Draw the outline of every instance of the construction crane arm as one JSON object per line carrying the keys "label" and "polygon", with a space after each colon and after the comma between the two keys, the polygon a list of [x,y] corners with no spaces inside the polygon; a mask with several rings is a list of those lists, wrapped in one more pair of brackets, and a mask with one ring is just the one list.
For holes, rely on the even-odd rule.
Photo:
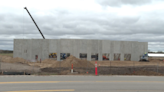
{"label": "construction crane arm", "polygon": [[45,38],[38,26],[30,13],[27,8],[28,7],[24,7],[24,8],[28,13],[36,26],[43,38],[44,40]]}

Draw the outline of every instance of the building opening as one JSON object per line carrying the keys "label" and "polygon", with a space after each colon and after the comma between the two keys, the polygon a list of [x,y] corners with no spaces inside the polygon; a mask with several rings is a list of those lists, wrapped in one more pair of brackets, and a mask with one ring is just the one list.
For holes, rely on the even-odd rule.
{"label": "building opening", "polygon": [[87,60],[87,53],[80,53],[79,56],[80,54],[80,59],[85,60]]}
{"label": "building opening", "polygon": [[35,55],[35,60],[38,61],[38,55]]}
{"label": "building opening", "polygon": [[102,57],[103,59],[102,58],[103,61],[107,60],[111,60],[109,59],[110,55],[109,53],[103,53]]}
{"label": "building opening", "polygon": [[71,53],[60,53],[60,60],[64,60],[71,55],[69,54]]}
{"label": "building opening", "polygon": [[50,53],[49,56],[50,59],[57,60],[57,53]]}
{"label": "building opening", "polygon": [[122,54],[118,53],[115,53],[114,56],[114,61],[120,61],[120,55]]}
{"label": "building opening", "polygon": [[124,54],[124,61],[131,61],[131,54]]}
{"label": "building opening", "polygon": [[91,56],[91,61],[99,60],[98,59],[98,53],[92,53]]}

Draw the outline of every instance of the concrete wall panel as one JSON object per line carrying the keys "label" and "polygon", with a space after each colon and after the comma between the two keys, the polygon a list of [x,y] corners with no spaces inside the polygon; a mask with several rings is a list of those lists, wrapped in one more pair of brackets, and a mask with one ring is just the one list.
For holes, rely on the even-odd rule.
{"label": "concrete wall panel", "polygon": [[40,39],[32,39],[32,54],[31,58],[32,56],[32,61],[35,61],[35,56],[38,55],[38,61],[41,59],[42,55],[42,41],[44,40]]}
{"label": "concrete wall panel", "polygon": [[43,60],[47,59],[48,57],[49,59],[49,53],[50,55],[49,50],[49,39],[43,39],[42,42],[42,48],[41,52],[42,50],[42,55],[40,59]]}
{"label": "concrete wall panel", "polygon": [[60,42],[59,38],[58,40],[57,38],[57,61],[60,61],[60,58],[61,48],[60,44],[61,46]]}
{"label": "concrete wall panel", "polygon": [[125,49],[124,45],[124,41],[120,41],[120,52],[121,56],[120,57],[120,61],[124,61],[124,47]]}
{"label": "concrete wall panel", "polygon": [[91,53],[98,53],[98,40],[90,40],[91,44]]}
{"label": "concrete wall panel", "polygon": [[111,41],[110,44],[111,44],[110,51],[110,61],[113,61],[114,59],[114,41]]}
{"label": "concrete wall panel", "polygon": [[32,51],[31,47],[32,41],[27,39],[23,39],[22,42],[22,58],[26,59],[27,60],[31,61],[31,52],[32,54],[31,50]]}
{"label": "concrete wall panel", "polygon": [[80,47],[79,49],[80,45],[80,40],[78,39],[72,39],[73,43],[72,45],[73,53],[72,55],[76,57],[77,58],[79,58],[79,53]]}
{"label": "concrete wall panel", "polygon": [[117,53],[121,53],[121,41],[114,41],[114,52]]}
{"label": "concrete wall panel", "polygon": [[123,53],[127,54],[131,54],[132,46],[132,42],[128,41],[123,41],[123,50],[122,48],[123,52]]}
{"label": "concrete wall panel", "polygon": [[131,60],[134,61],[139,61],[140,57],[140,50],[139,52],[140,47],[140,43],[138,42],[132,42],[132,53]]}
{"label": "concrete wall panel", "polygon": [[13,57],[22,57],[22,49],[21,51],[22,47],[21,49],[22,45],[22,40],[20,39],[14,39],[14,48]]}
{"label": "concrete wall panel", "polygon": [[111,51],[111,41],[109,40],[102,40],[102,53],[110,53]]}
{"label": "concrete wall panel", "polygon": [[90,40],[85,40],[81,39],[83,40],[79,40],[79,45],[80,43],[79,48],[79,53],[87,53],[88,51],[87,47],[88,49],[88,41]]}
{"label": "concrete wall panel", "polygon": [[73,40],[67,39],[61,39],[60,42],[60,49],[61,53],[70,53],[72,56],[73,52],[73,46],[72,48],[73,44],[72,46],[73,42]]}
{"label": "concrete wall panel", "polygon": [[98,40],[98,61],[102,61],[102,40]]}
{"label": "concrete wall panel", "polygon": [[91,56],[92,46],[91,48],[92,44],[91,46],[91,40],[86,40],[87,44],[87,60],[90,61],[91,61]]}
{"label": "concrete wall panel", "polygon": [[57,45],[58,41],[57,39],[49,39],[49,53],[57,53],[57,47],[58,43]]}

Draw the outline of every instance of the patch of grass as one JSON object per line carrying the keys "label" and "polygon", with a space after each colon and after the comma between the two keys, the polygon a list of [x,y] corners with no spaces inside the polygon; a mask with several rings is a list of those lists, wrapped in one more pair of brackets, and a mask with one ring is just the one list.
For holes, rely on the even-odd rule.
{"label": "patch of grass", "polygon": [[8,56],[13,57],[13,53],[0,53],[0,55],[4,56]]}

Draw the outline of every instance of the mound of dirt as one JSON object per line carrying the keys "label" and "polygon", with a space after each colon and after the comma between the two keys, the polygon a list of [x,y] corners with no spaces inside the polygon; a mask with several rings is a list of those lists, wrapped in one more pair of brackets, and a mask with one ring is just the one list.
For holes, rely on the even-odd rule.
{"label": "mound of dirt", "polygon": [[8,56],[4,56],[0,55],[0,59],[2,62],[13,63],[28,63],[28,61],[24,59],[16,57],[17,58],[13,58]]}
{"label": "mound of dirt", "polygon": [[46,59],[44,60],[40,63],[45,63],[50,64],[58,62],[58,61],[51,59]]}
{"label": "mound of dirt", "polygon": [[82,60],[75,57],[71,55],[72,56],[70,56],[64,60],[60,62],[57,62],[51,66],[52,68],[61,67],[71,67],[73,63],[73,67],[84,67],[82,68],[87,67],[94,67],[94,65],[88,61],[86,60]]}
{"label": "mound of dirt", "polygon": [[52,65],[58,63],[56,62],[60,62],[52,59],[45,59],[44,61],[38,62],[29,62],[28,65],[37,67],[44,68],[51,67]]}

